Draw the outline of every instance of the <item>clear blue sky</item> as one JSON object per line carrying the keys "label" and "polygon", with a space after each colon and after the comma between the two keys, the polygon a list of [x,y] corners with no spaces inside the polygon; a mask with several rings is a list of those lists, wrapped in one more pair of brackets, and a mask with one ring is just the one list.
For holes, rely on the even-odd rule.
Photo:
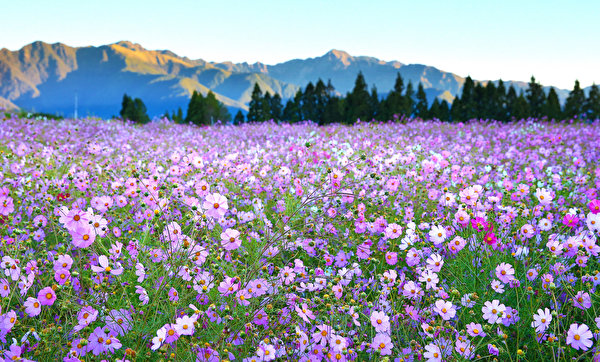
{"label": "clear blue sky", "polygon": [[585,86],[600,82],[600,0],[542,0],[420,1],[297,0],[196,1],[160,0],[130,1],[14,0],[1,3],[0,47],[16,50],[33,41],[60,42],[73,46],[99,45],[128,40],[139,43],[148,49],[169,49],[180,55],[212,61],[260,62],[272,64],[295,58],[317,57],[334,48],[347,51],[352,55],[369,55],[385,60],[426,64],[463,76],[470,75],[476,79],[528,80],[533,74],[541,84],[571,89],[576,78]]}

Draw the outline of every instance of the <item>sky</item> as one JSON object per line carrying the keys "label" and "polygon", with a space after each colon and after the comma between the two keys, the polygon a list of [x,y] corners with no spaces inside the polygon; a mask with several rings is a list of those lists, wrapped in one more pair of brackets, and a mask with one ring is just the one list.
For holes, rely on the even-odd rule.
{"label": "sky", "polygon": [[93,1],[69,0],[0,0],[2,16],[0,47],[15,50],[38,39],[49,43],[59,42],[72,46],[97,46],[127,40],[137,43],[150,50],[168,49],[181,56],[210,61],[225,61],[274,64],[293,59],[318,57],[333,49],[343,50],[355,56],[366,55],[388,61],[396,60],[406,64],[426,64],[464,77],[468,75],[477,80],[499,79],[528,81],[532,75],[542,84],[571,90],[577,78],[583,87],[600,82],[600,0],[561,1],[513,0],[452,1],[302,0],[249,0],[241,1],[219,0],[206,1],[196,0]]}

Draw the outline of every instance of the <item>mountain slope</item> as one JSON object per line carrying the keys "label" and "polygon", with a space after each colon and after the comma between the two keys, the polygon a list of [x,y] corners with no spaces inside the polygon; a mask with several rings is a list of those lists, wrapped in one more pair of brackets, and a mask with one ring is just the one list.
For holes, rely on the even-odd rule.
{"label": "mountain slope", "polygon": [[[181,107],[185,110],[190,96],[195,89],[205,95],[210,90],[232,111],[247,109],[254,83],[258,83],[262,90],[280,94],[284,100],[293,97],[299,88],[321,79],[326,82],[330,79],[338,93],[343,94],[352,90],[357,73],[362,71],[369,87],[375,86],[382,97],[393,88],[397,73],[401,74],[406,84],[411,80],[416,91],[417,83],[422,82],[430,102],[436,97],[451,102],[462,89],[465,78],[433,67],[419,64],[405,64],[395,61],[387,62],[372,57],[356,56],[334,49],[319,57],[304,59],[296,59],[274,65],[223,62],[219,63],[179,56],[168,50],[146,50],[139,44],[123,41],[118,43],[96,47],[70,47],[61,43],[51,44],[36,42],[25,46],[18,51],[0,50],[0,106],[9,107],[18,106],[28,110],[61,114],[69,117],[73,114],[76,96],[78,103],[78,114],[106,117],[119,113],[123,93],[142,98],[152,116]],[[518,91],[527,89],[527,82],[507,82],[506,86],[514,85]],[[557,89],[560,101],[564,101],[569,91]]]}

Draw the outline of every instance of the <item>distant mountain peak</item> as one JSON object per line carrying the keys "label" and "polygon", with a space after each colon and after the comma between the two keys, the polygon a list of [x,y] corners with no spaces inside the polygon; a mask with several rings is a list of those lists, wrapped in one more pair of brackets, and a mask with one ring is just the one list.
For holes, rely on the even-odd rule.
{"label": "distant mountain peak", "polygon": [[135,51],[146,51],[146,49],[141,45],[137,43],[134,43],[130,41],[120,41],[116,43],[114,43],[114,45],[118,45],[125,48]]}
{"label": "distant mountain peak", "polygon": [[348,53],[342,50],[333,49],[324,55],[327,57],[331,59],[332,58],[336,58],[346,66],[349,66],[351,62],[354,58]]}

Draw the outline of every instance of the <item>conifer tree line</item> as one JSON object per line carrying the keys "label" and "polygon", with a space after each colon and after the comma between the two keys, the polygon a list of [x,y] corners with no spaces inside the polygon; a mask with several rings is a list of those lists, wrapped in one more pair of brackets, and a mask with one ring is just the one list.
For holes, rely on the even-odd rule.
{"label": "conifer tree line", "polygon": [[194,91],[189,101],[185,118],[181,107],[178,108],[177,112],[173,111],[170,115],[168,111],[165,113],[165,117],[178,123],[185,123],[197,125],[211,125],[218,121],[226,123],[231,120],[231,116],[228,110],[222,103],[218,101],[214,93],[210,90],[205,97],[199,91]]}
{"label": "conifer tree line", "polygon": [[530,117],[560,120],[575,117],[593,119],[600,118],[600,91],[597,85],[592,86],[587,97],[577,80],[563,107],[560,103],[556,91],[552,88],[546,93],[540,84],[532,77],[525,92],[519,92],[511,85],[507,88],[501,79],[497,82],[475,83],[470,76],[466,78],[461,94],[455,98],[451,105],[447,101],[436,98],[429,104],[423,85],[419,83],[416,90],[410,81],[405,85],[403,78],[398,73],[392,90],[384,97],[379,97],[375,86],[369,91],[363,73],[358,73],[353,90],[344,96],[338,96],[330,81],[326,84],[320,79],[314,84],[310,82],[283,105],[282,100],[278,94],[263,93],[255,82],[246,121],[240,111],[234,119],[234,123],[239,124],[245,122],[260,122],[268,120],[294,122],[309,120],[322,124],[335,123],[354,123],[358,118],[362,121],[393,121],[415,117],[445,121],[465,121],[473,119],[492,119],[505,122]]}
{"label": "conifer tree line", "polygon": [[[233,118],[234,125],[248,122],[281,121],[293,123],[308,120],[321,124],[338,123],[352,124],[359,120],[397,121],[418,117],[422,119],[438,119],[442,121],[467,121],[473,119],[492,119],[505,122],[530,117],[560,120],[576,118],[600,119],[600,91],[597,85],[592,85],[587,97],[577,80],[564,105],[560,104],[556,90],[552,88],[546,93],[532,75],[526,91],[519,92],[511,85],[507,88],[502,80],[495,82],[474,82],[470,76],[466,78],[461,92],[452,103],[436,98],[429,104],[423,85],[419,83],[416,90],[410,81],[406,84],[398,72],[393,89],[384,97],[380,97],[375,86],[369,90],[363,74],[359,71],[353,90],[344,96],[339,95],[329,80],[326,85],[320,78],[315,84],[310,82],[284,103],[280,94],[263,93],[258,83],[254,84],[247,116],[239,110]],[[165,117],[178,123],[186,123],[198,125],[211,125],[218,120],[225,124],[231,121],[231,116],[226,107],[219,101],[211,90],[204,97],[200,92],[194,91],[188,105],[185,117],[181,107],[175,112],[165,112]],[[125,93],[122,103],[121,117],[140,123],[149,123],[145,105],[139,98],[133,99]]]}

